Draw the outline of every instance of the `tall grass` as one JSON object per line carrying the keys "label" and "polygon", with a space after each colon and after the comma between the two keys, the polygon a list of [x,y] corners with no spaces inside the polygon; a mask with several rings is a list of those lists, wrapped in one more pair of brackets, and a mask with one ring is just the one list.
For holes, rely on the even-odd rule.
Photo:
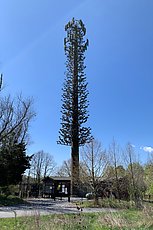
{"label": "tall grass", "polygon": [[74,202],[77,204],[82,207],[89,208],[97,207],[98,208],[106,208],[123,209],[128,209],[135,208],[135,206],[134,202],[130,201],[131,202],[123,200],[118,201],[117,199],[104,198],[106,199],[98,199],[98,202],[96,202],[93,200],[86,200],[82,202]]}
{"label": "tall grass", "polygon": [[84,229],[93,230],[108,230],[113,229],[115,230],[119,229],[128,230],[126,229],[133,230],[139,229],[143,230],[148,229],[153,229],[153,209],[150,207],[146,207],[142,210],[124,210],[116,212],[91,213],[87,213],[81,212],[77,214],[54,214],[46,216],[40,216],[40,212],[35,212],[35,215],[31,217],[26,216],[26,217],[15,218],[7,219],[0,219],[0,229],[3,230],[42,230],[80,230]]}

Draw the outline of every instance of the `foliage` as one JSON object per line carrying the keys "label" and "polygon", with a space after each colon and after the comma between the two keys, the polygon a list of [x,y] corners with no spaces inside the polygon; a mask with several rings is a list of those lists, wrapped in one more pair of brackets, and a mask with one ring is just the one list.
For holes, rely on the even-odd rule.
{"label": "foliage", "polygon": [[97,204],[96,202],[95,204],[95,200],[94,199],[90,200],[83,201],[83,203],[79,205],[81,205],[81,207],[90,208],[95,208],[93,207],[102,208],[107,208],[122,209],[126,209],[135,208],[134,202],[131,202],[123,200],[118,201],[117,199],[111,198],[106,198],[102,199],[99,199]]}
{"label": "foliage", "polygon": [[0,194],[5,194],[6,196],[11,195],[15,196],[19,195],[19,184],[15,185],[4,186],[0,187]]}
{"label": "foliage", "polygon": [[[109,164],[108,165],[105,170],[104,173],[103,177],[106,179],[113,178],[115,177],[115,168]],[[126,175],[126,171],[122,165],[118,165],[116,168],[117,173],[118,177],[124,177]]]}
{"label": "foliage", "polygon": [[30,156],[26,156],[26,151],[25,144],[23,143],[13,143],[13,145],[12,145],[9,143],[5,143],[1,146],[0,151],[0,186],[7,186],[13,184],[17,184],[22,180],[22,176],[26,169],[30,167],[30,162],[31,158]]}
{"label": "foliage", "polygon": [[79,146],[84,144],[90,140],[90,133],[91,131],[89,127],[85,127],[84,125],[87,121],[89,116],[87,108],[88,108],[88,98],[87,100],[88,92],[87,88],[86,77],[84,71],[86,67],[84,63],[85,58],[84,53],[87,49],[88,44],[88,40],[84,41],[84,37],[86,34],[86,29],[82,21],[83,20],[74,20],[74,17],[65,27],[65,31],[67,32],[67,36],[64,40],[64,44],[65,54],[67,59],[66,64],[66,75],[64,85],[62,91],[63,91],[62,98],[62,108],[61,127],[59,131],[59,139],[58,143],[71,146],[71,165],[72,163],[71,172],[71,191],[73,195],[78,195],[79,177]]}
{"label": "foliage", "polygon": [[8,196],[4,195],[0,195],[0,206],[11,206],[25,203],[25,201],[24,201],[18,197],[10,195]]}
{"label": "foliage", "polygon": [[153,195],[153,162],[151,161],[147,163],[144,167],[144,172],[145,182],[147,186],[147,190],[146,193],[152,195]]}
{"label": "foliage", "polygon": [[[142,197],[141,193],[142,195],[146,190],[146,185],[144,181],[144,170],[142,166],[137,162],[136,162],[129,164],[127,170],[127,174],[131,182],[132,178],[131,169],[132,166],[133,175],[133,177],[135,188],[135,189]],[[132,187],[130,187],[128,188],[132,190]]]}
{"label": "foliage", "polygon": [[151,183],[150,184],[147,188],[146,193],[150,195],[153,195],[153,182]]}
{"label": "foliage", "polygon": [[129,179],[129,183],[130,181],[128,188],[131,199],[133,200],[138,208],[142,208],[141,202],[142,202],[143,195],[146,189],[146,187],[144,181],[144,172],[143,168],[139,163],[139,162],[135,160],[135,152],[133,147],[129,142],[126,146],[124,153],[125,160],[127,167],[127,175]]}
{"label": "foliage", "polygon": [[66,65],[66,70],[67,68],[65,82],[62,90],[63,90],[62,100],[63,104],[62,105],[62,109],[61,128],[59,132],[59,143],[62,144],[71,146],[75,139],[78,140],[79,145],[85,144],[88,139],[89,141],[90,132],[90,128],[82,127],[82,126],[87,120],[89,115],[87,109],[88,105],[88,101],[87,99],[88,93],[86,79],[84,72],[85,67],[84,62],[85,56],[84,58],[84,53],[87,49],[88,44],[88,40],[84,42],[84,37],[86,33],[86,28],[81,20],[74,20],[74,17],[65,27],[66,33],[67,31],[67,36],[64,40],[64,45],[65,53],[67,58]]}

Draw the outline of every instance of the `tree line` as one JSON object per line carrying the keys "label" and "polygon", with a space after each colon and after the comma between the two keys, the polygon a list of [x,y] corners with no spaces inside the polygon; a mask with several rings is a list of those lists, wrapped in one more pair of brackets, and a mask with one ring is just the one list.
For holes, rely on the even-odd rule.
{"label": "tree line", "polygon": [[[114,139],[107,150],[102,145],[98,140],[92,139],[92,142],[88,143],[81,147],[80,152],[80,161],[79,166],[80,176],[78,182],[78,187],[80,191],[80,195],[83,196],[87,193],[92,193],[94,198],[98,200],[98,196],[104,197],[113,196],[120,201],[122,199],[133,200],[137,206],[140,206],[142,200],[145,194],[153,195],[153,156],[146,164],[141,164],[134,147],[128,142],[124,148],[120,147]],[[40,189],[42,182],[45,177],[57,176],[62,177],[67,177],[71,178],[72,172],[71,163],[71,159],[65,160],[61,166],[58,166],[51,154],[46,153],[42,150],[34,154],[31,161],[31,166],[28,170],[28,172],[24,175],[23,180],[26,184],[28,182],[37,184]]]}
{"label": "tree line", "polygon": [[[153,155],[147,163],[142,164],[135,151],[135,148],[128,142],[124,148],[120,147],[114,139],[107,150],[104,148],[99,141],[94,139],[89,143],[88,143],[81,148],[80,157],[80,187],[83,188],[84,187],[86,192],[91,192],[96,200],[100,196],[104,197],[110,195],[114,195],[118,200],[125,199],[133,200],[137,206],[140,206],[143,198],[145,194],[153,195]],[[71,176],[71,160],[62,162],[64,163],[60,168],[57,173],[60,176]]]}

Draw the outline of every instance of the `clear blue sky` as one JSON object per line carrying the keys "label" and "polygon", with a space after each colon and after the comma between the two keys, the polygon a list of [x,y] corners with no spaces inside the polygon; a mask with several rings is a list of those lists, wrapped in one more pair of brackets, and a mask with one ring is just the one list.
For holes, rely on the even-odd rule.
{"label": "clear blue sky", "polygon": [[147,0],[51,0],[0,0],[0,29],[1,33],[0,44],[0,71],[4,76],[5,90],[13,95],[22,92],[24,96],[33,96],[34,100],[34,105],[37,115],[35,121],[31,124],[30,133],[33,144],[28,147],[29,154],[42,150],[52,154],[58,164],[70,157],[70,147],[62,146],[56,144],[58,137],[58,131],[60,127],[61,90],[64,79],[65,63],[65,57],[63,47],[63,40],[66,35],[64,29],[65,24],[74,17],[77,19],[82,19],[87,29],[87,37],[90,41],[90,45],[86,54],[86,72],[89,85],[90,116],[88,124],[92,128],[93,136],[101,141],[106,149],[114,137],[123,147],[129,140],[144,159],[148,156],[147,150],[151,152],[152,148],[141,148],[146,147],[153,147],[153,0]]}

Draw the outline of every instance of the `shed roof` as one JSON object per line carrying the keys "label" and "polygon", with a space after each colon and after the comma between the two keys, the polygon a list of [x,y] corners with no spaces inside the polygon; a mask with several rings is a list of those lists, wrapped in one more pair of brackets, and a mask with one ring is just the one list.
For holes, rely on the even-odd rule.
{"label": "shed roof", "polygon": [[71,181],[71,178],[69,177],[62,177],[54,176],[50,176],[52,177],[47,177],[42,180],[44,181],[48,181],[52,180],[57,181]]}

